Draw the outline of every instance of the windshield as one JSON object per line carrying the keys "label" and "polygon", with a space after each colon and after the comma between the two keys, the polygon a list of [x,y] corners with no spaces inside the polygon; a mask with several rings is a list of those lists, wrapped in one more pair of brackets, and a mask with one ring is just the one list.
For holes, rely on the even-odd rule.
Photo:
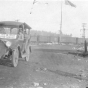
{"label": "windshield", "polygon": [[18,32],[18,28],[14,28],[6,27],[0,27],[0,38],[5,38],[16,39],[17,34]]}

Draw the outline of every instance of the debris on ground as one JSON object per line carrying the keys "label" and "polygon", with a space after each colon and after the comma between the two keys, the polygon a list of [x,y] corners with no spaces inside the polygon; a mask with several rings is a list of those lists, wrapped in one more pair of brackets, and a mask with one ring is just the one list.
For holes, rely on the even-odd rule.
{"label": "debris on ground", "polygon": [[74,47],[71,49],[76,50],[84,50],[84,47],[80,47],[78,48]]}
{"label": "debris on ground", "polygon": [[40,68],[42,67],[38,68],[37,67],[36,71],[46,71],[48,69],[46,68]]}
{"label": "debris on ground", "polygon": [[75,84],[66,84],[68,85],[63,85],[63,88],[80,88],[79,85]]}
{"label": "debris on ground", "polygon": [[39,86],[39,83],[35,82],[33,83],[35,87]]}
{"label": "debris on ground", "polygon": [[79,76],[80,76],[84,79],[86,80],[88,76],[88,71],[85,69],[82,70],[82,68],[79,72]]}

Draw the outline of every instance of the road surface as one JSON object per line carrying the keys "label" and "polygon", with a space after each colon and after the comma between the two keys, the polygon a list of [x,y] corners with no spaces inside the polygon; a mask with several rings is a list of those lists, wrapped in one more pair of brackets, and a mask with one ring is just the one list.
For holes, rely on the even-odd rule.
{"label": "road surface", "polygon": [[[11,67],[9,61],[0,61],[0,88],[86,88],[88,80],[87,77],[87,70],[84,69],[87,68],[88,64],[87,59],[84,60],[82,57],[74,56],[75,55],[70,55],[66,54],[66,51],[63,53],[58,50],[61,46],[58,46],[58,49],[56,46],[52,46],[48,45],[48,46],[43,45],[45,46],[39,45],[41,46],[32,46],[32,52],[30,57],[30,61],[28,62],[26,62],[22,59],[19,60],[19,63],[17,67],[15,68]],[[65,47],[63,49],[68,48],[67,46],[63,46],[61,47]]]}

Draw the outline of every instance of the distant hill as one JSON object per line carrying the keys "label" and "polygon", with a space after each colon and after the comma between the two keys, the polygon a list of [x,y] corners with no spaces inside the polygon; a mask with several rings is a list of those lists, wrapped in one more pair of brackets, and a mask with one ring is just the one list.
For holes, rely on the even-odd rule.
{"label": "distant hill", "polygon": [[50,32],[43,31],[31,30],[30,33],[31,31],[31,36],[35,36],[39,35],[44,36],[58,36],[58,34]]}
{"label": "distant hill", "polygon": [[[40,36],[38,35],[43,36],[58,36],[60,35],[55,33],[43,31],[31,30],[30,33],[31,31],[31,36]],[[69,35],[63,34],[63,37],[71,37],[73,36]]]}

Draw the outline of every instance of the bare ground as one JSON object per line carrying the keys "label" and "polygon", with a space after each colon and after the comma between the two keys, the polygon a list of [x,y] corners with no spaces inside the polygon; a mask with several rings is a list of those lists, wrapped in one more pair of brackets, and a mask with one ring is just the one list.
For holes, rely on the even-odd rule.
{"label": "bare ground", "polygon": [[75,55],[67,53],[67,52],[74,51],[76,50],[73,50],[73,47],[77,47],[79,46],[69,45],[36,45],[32,46],[32,52],[30,57],[30,61],[28,62],[23,61],[25,60],[19,60],[19,63],[17,67],[15,68],[9,66],[9,62],[5,61],[0,61],[1,62],[0,69],[0,88],[86,88],[88,80],[88,62],[87,57],[85,58]]}

